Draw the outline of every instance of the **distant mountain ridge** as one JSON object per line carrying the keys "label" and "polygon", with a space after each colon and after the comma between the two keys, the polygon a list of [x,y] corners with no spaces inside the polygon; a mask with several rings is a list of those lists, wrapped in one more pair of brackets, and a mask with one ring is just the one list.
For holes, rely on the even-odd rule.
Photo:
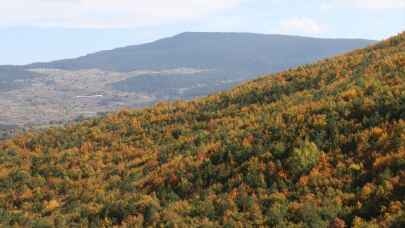
{"label": "distant mountain ridge", "polygon": [[194,74],[192,79],[179,74],[158,75],[146,74],[121,81],[111,85],[113,89],[126,92],[154,94],[158,100],[165,99],[188,99],[198,96],[204,96],[217,91],[228,89],[241,82],[265,74],[279,72],[291,68],[350,51],[357,48],[364,48],[375,41],[360,39],[326,39],[284,35],[272,35],[248,33],[220,33],[186,32],[174,36],[162,39],[149,43],[124,47],[111,50],[102,51],[77,58],[62,60],[46,63],[36,63],[24,66],[25,69],[36,68],[53,68],[69,70],[97,69],[115,72],[129,72],[137,70],[161,70],[185,68],[206,70],[202,73]]}
{"label": "distant mountain ridge", "polygon": [[328,57],[354,49],[365,47],[375,41],[360,39],[326,39],[281,35],[270,35],[247,33],[217,33],[187,32],[171,37],[162,39],[149,43],[124,47],[111,50],[102,51],[77,58],[56,61],[45,63],[36,63],[25,66],[25,68],[55,68],[69,70],[75,70],[95,68],[105,70],[126,72],[141,69],[166,69],[183,67],[196,68],[209,68],[222,69],[235,68],[253,72],[254,74],[278,71],[301,64]]}

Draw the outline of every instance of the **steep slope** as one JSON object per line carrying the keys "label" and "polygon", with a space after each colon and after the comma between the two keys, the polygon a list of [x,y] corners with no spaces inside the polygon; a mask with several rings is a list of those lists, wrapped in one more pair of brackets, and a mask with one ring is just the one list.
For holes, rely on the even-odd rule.
{"label": "steep slope", "polygon": [[405,32],[369,48],[252,81],[229,91],[190,102],[161,103],[152,108],[141,110],[127,110],[60,129],[51,129],[38,133],[26,134],[0,144],[0,220],[3,225],[47,226],[82,225],[117,225],[187,227],[245,227],[266,226],[289,227],[404,227],[405,220]]}

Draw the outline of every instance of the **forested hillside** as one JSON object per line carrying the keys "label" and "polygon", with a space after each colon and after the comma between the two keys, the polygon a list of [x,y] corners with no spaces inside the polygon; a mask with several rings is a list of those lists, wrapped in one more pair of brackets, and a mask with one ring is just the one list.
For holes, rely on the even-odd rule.
{"label": "forested hillside", "polygon": [[405,227],[405,33],[367,48],[246,83],[227,92],[188,102],[162,103],[148,109],[123,111],[62,128],[49,129],[43,132],[24,134],[0,144],[0,223],[5,226],[16,225],[39,227],[90,226],[96,227],[117,225],[121,226],[216,227]]}

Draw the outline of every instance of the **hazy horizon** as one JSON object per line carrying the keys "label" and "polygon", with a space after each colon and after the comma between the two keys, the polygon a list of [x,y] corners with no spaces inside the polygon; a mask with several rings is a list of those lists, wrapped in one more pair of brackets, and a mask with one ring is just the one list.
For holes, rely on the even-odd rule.
{"label": "hazy horizon", "polygon": [[108,48],[104,48],[100,47],[100,49],[96,49],[84,53],[73,55],[57,58],[41,60],[37,60],[35,61],[22,63],[12,64],[4,64],[0,63],[0,66],[19,66],[36,63],[49,62],[66,59],[73,59],[81,57],[99,52],[108,51],[116,49],[121,48],[132,46],[142,45],[155,42],[163,39],[168,38],[187,33],[216,33],[239,34],[245,34],[268,35],[278,35],[282,36],[305,37],[309,38],[328,39],[343,39],[364,40],[377,41],[379,40],[364,38],[357,38],[325,37],[321,37],[306,35],[285,34],[277,33],[267,33],[245,32],[230,32],[212,31],[208,32],[200,31],[197,32],[193,31],[186,31],[166,36],[152,39],[150,40],[140,41],[136,43],[130,43],[130,40],[127,44],[123,44],[120,46],[116,46]]}
{"label": "hazy horizon", "polygon": [[56,2],[44,0],[15,0],[3,4],[0,10],[0,31],[2,35],[0,47],[3,53],[0,57],[0,65],[17,65],[76,57],[103,50],[108,50],[120,47],[145,43],[185,32],[244,32],[264,34],[277,34],[294,35],[325,38],[349,38],[379,40],[398,34],[405,28],[405,0],[357,0],[353,1],[343,0],[313,0],[302,2],[296,0],[280,1],[274,0],[265,2],[257,0],[248,1],[244,0],[196,1],[175,0],[169,3],[159,0],[154,0],[146,2],[122,0],[119,4],[114,1],[104,0],[100,1],[90,0],[60,0]]}

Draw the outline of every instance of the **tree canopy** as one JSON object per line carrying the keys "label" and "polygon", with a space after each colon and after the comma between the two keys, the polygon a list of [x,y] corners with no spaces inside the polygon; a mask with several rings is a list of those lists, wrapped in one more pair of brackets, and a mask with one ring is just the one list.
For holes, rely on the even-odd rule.
{"label": "tree canopy", "polygon": [[38,227],[89,226],[95,227],[106,226],[223,227],[405,227],[405,32],[373,46],[249,82],[228,91],[188,102],[161,103],[143,110],[125,110],[61,128],[52,128],[39,132],[26,133],[0,143],[0,224]]}

